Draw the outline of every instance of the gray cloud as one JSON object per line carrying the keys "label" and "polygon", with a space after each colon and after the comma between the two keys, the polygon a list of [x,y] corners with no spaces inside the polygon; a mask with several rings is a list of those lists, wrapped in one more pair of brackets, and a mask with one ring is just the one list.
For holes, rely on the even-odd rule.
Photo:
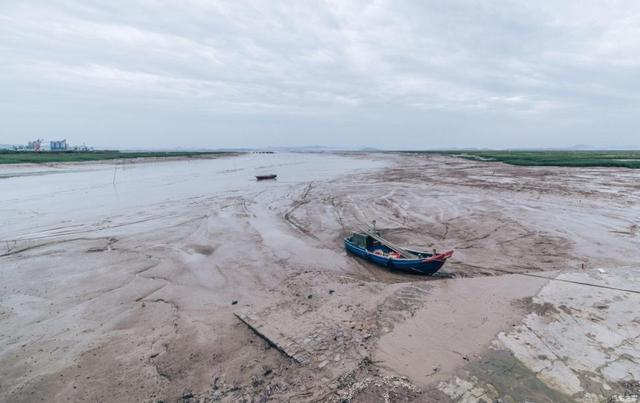
{"label": "gray cloud", "polygon": [[133,2],[57,0],[29,2],[6,0],[0,4],[0,113],[0,142],[23,142],[32,137],[68,137],[72,142],[119,147],[213,147],[322,144],[338,146],[372,146],[394,148],[549,146],[563,146],[588,143],[600,146],[639,144],[640,60],[640,3],[633,1],[510,1],[343,1],[266,1],[144,0]]}

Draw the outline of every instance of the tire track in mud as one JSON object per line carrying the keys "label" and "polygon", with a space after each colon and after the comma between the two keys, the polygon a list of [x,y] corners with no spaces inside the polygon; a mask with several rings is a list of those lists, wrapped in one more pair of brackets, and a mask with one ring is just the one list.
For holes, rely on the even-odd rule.
{"label": "tire track in mud", "polygon": [[293,227],[297,230],[306,235],[316,240],[320,240],[312,232],[307,229],[301,224],[296,221],[292,216],[292,215],[297,209],[311,201],[308,197],[313,187],[313,183],[311,181],[306,187],[303,193],[300,198],[294,201],[292,207],[283,215],[283,219]]}
{"label": "tire track in mud", "polygon": [[407,229],[412,229],[407,226],[408,214],[406,210],[405,210],[395,202],[390,199],[385,195],[380,199],[375,201],[374,204],[390,209],[392,213],[391,216],[387,215],[386,218],[387,220],[392,221],[399,225],[400,228]]}
{"label": "tire track in mud", "polygon": [[[15,240],[5,241],[7,244],[8,251],[2,254],[0,254],[0,258],[4,257],[8,257],[30,251],[36,249],[43,248],[49,246],[66,243],[78,241],[97,241],[103,239],[108,239],[113,237],[98,237],[94,238],[88,237],[79,237],[75,238],[72,238],[53,240],[46,242],[39,243],[34,245],[27,246],[14,250],[18,242],[22,240]],[[9,242],[13,242],[13,246],[9,247]]]}
{"label": "tire track in mud", "polygon": [[329,198],[329,201],[331,205],[332,206],[337,220],[342,229],[343,232],[346,232],[346,229],[341,211],[342,208],[340,207],[336,201],[336,198],[337,197],[333,196]]}
{"label": "tire track in mud", "polygon": [[[135,302],[139,302],[142,301],[147,298],[151,295],[167,286],[167,284],[162,285],[162,286],[155,288],[149,292],[140,297],[135,300]],[[149,279],[151,278],[144,277],[142,278]]]}
{"label": "tire track in mud", "polygon": [[[114,229],[167,218],[167,216],[156,215],[158,216],[148,217],[144,219],[111,225],[97,228],[86,227],[82,230],[71,231],[26,238],[4,240],[0,240],[0,242],[4,242],[6,248],[6,252],[0,254],[0,258],[14,255],[36,249],[53,245],[77,241],[97,241],[97,240],[114,238],[113,236],[91,237],[83,237],[63,238],[70,235],[95,233],[101,231],[105,231]],[[208,217],[206,213],[205,215],[187,219],[171,225],[169,227],[177,227]],[[18,245],[31,242],[39,242],[34,245],[25,246],[18,249]],[[61,239],[55,239],[60,237],[64,237]]]}
{"label": "tire track in mud", "polygon": [[246,198],[242,198],[241,203],[242,208],[247,217],[257,218],[256,217],[256,215],[250,211],[250,210],[247,205],[247,200]]}

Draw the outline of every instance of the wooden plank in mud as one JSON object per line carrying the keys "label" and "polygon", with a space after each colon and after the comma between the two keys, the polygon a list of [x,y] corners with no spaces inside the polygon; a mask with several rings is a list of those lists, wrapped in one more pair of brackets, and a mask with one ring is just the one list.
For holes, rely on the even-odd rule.
{"label": "wooden plank in mud", "polygon": [[262,320],[258,316],[254,314],[243,312],[237,312],[233,314],[255,333],[266,341],[272,346],[277,349],[285,355],[300,364],[308,364],[311,360],[311,354],[297,342],[292,338],[284,334],[273,325]]}

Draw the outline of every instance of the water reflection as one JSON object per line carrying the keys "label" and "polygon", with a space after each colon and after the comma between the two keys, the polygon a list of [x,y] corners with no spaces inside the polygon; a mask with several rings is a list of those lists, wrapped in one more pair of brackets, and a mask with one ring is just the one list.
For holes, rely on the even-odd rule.
{"label": "water reflection", "polygon": [[[369,159],[323,154],[279,153],[275,154],[248,154],[236,157],[138,163],[107,163],[84,165],[67,165],[56,167],[22,167],[0,168],[0,200],[0,240],[14,239],[38,228],[77,221],[98,220],[126,210],[147,205],[203,196],[212,196],[231,191],[237,192],[250,191],[269,186],[285,186],[301,182],[324,180],[343,174],[379,167],[384,164]],[[278,175],[277,181],[256,182],[255,174],[274,173]]]}

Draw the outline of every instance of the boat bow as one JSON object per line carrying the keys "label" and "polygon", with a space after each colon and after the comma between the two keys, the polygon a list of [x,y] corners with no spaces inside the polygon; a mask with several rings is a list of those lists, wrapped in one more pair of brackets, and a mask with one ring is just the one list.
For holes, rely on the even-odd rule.
{"label": "boat bow", "polygon": [[434,255],[428,258],[422,260],[423,263],[428,263],[434,261],[445,261],[453,255],[453,250],[451,250],[440,254]]}

